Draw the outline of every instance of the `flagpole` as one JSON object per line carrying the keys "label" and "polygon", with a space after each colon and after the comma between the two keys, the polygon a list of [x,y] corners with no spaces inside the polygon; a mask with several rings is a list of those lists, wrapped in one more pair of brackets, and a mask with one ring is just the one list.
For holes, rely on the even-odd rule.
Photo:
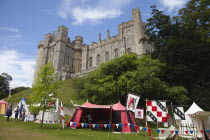
{"label": "flagpole", "polygon": [[[148,130],[147,117],[147,101],[148,101],[146,97],[146,104],[145,102],[146,107],[145,111],[146,109],[146,124],[145,125]],[[146,133],[146,140],[147,138],[147,131]]]}

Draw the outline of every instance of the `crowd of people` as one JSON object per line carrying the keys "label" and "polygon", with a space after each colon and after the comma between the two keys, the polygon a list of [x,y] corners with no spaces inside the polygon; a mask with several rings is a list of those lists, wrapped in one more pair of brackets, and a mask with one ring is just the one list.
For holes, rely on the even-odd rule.
{"label": "crowd of people", "polygon": [[[15,112],[15,121],[19,121],[17,120],[21,119],[19,120],[24,121],[26,116],[26,112],[25,108],[20,109],[18,105],[15,109],[14,114]],[[12,106],[10,106],[6,113],[7,119],[8,122],[9,120],[9,119],[12,115]]]}

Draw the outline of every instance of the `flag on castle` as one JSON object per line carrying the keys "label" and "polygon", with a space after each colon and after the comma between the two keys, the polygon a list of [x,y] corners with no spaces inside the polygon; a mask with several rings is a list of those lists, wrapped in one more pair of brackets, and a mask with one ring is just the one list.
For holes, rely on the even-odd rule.
{"label": "flag on castle", "polygon": [[173,107],[173,111],[175,119],[176,120],[185,120],[185,116],[183,107]]}
{"label": "flag on castle", "polygon": [[129,110],[135,112],[136,110],[136,108],[138,104],[140,97],[132,94],[128,94],[127,102],[126,109],[127,110]]}
{"label": "flag on castle", "polygon": [[63,129],[64,129],[65,123],[64,110],[62,102],[61,103],[61,108],[60,106],[61,112],[62,124]]}
{"label": "flag on castle", "polygon": [[167,122],[168,116],[168,114],[166,106],[166,101],[147,101],[147,114],[146,118],[147,116],[147,121],[158,122]]}

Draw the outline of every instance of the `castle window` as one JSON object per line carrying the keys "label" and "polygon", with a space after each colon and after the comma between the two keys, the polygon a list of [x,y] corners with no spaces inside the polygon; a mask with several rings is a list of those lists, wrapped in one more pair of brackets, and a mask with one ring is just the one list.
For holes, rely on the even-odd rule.
{"label": "castle window", "polygon": [[92,67],[92,57],[90,57],[89,60],[89,67]]}
{"label": "castle window", "polygon": [[105,53],[106,59],[107,62],[109,59],[109,52],[107,52]]}
{"label": "castle window", "polygon": [[98,54],[96,58],[97,61],[97,65],[100,64],[100,57],[102,57]]}
{"label": "castle window", "polygon": [[127,54],[130,54],[131,53],[131,49],[129,47],[127,50]]}
{"label": "castle window", "polygon": [[129,29],[128,31],[128,35],[130,35],[131,34]]}
{"label": "castle window", "polygon": [[114,53],[115,58],[117,58],[119,56],[119,52],[117,48],[116,50],[115,48]]}

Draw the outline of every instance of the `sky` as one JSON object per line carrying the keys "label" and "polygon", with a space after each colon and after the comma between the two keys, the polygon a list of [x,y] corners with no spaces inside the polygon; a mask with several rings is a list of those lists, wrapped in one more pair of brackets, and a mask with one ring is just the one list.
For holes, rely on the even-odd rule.
{"label": "sky", "polygon": [[105,39],[107,30],[110,30],[111,37],[118,34],[118,24],[130,20],[132,17],[131,9],[135,8],[139,8],[141,12],[141,16],[144,23],[151,15],[151,10],[150,6],[156,5],[158,9],[171,16],[177,15],[179,9],[184,7],[188,0],[0,0],[0,74],[7,73],[12,76],[13,79],[10,84],[11,88],[22,86],[26,86],[31,87],[33,78],[37,53],[38,42],[44,39],[44,36],[48,33],[52,33],[57,30],[58,27],[62,25],[66,26],[69,30],[68,34],[72,42],[77,35],[83,36],[85,44],[91,44],[93,41],[97,43],[98,35],[100,32],[103,40]]}

